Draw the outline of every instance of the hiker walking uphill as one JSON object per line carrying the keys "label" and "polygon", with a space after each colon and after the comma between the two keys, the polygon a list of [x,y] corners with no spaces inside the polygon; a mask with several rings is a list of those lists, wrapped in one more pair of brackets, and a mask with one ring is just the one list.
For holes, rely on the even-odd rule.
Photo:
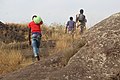
{"label": "hiker walking uphill", "polygon": [[75,28],[75,22],[73,21],[73,17],[70,17],[70,19],[67,23],[66,28],[66,34],[68,30],[68,33],[72,34],[74,32]]}
{"label": "hiker walking uphill", "polygon": [[[83,33],[84,29],[86,28],[86,22],[87,22],[85,15],[83,14],[84,13],[84,10],[82,9],[80,10],[80,14],[76,15],[76,23],[78,23],[77,28],[80,27],[80,33]],[[78,22],[79,22],[79,23]]]}
{"label": "hiker walking uphill", "polygon": [[[43,23],[42,19],[38,16],[35,15],[32,17],[32,21],[28,24],[29,32],[29,43],[31,46],[31,40],[32,40],[32,44],[34,56],[38,61],[40,60],[39,55],[39,49],[41,37],[42,36],[41,33],[41,28],[40,27]],[[32,38],[33,39],[31,39],[31,38]]]}

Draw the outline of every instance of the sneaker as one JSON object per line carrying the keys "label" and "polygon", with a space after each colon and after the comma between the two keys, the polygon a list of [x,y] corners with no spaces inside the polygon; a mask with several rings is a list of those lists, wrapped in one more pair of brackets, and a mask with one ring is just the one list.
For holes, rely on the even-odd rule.
{"label": "sneaker", "polygon": [[40,59],[39,56],[36,56],[36,58],[39,62]]}

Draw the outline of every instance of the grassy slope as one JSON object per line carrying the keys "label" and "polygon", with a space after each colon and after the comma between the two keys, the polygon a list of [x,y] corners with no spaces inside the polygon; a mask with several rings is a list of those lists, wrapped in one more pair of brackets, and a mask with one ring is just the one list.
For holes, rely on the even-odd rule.
{"label": "grassy slope", "polygon": [[[27,35],[28,33],[27,26],[22,24],[23,25],[19,24],[15,24],[11,23],[13,24],[7,24],[8,28],[8,30],[5,29],[0,33],[4,35],[6,31],[11,32],[9,33],[16,31],[15,33],[21,36],[18,37],[24,37],[24,40],[18,41],[18,39],[16,38],[9,38],[7,39],[9,40],[3,41],[7,43],[3,43],[1,40],[0,55],[0,74],[7,73],[15,70],[18,69],[22,68],[29,65],[33,63],[32,60],[32,50],[30,46],[28,46],[28,42],[27,39],[28,39]],[[42,26],[43,35],[42,37],[42,41],[44,41],[48,42],[46,47],[44,46],[42,46],[41,51],[42,58],[46,57],[46,55],[48,56],[53,54],[59,52],[59,51],[69,52],[69,56],[68,54],[66,54],[67,60],[74,54],[70,52],[66,50],[68,49],[67,48],[71,47],[74,41],[75,40],[79,39],[80,36],[77,34],[73,36],[75,37],[73,37],[69,34],[65,34],[64,31],[64,26],[58,25],[54,27],[50,27]],[[51,44],[56,43],[54,44],[55,46],[53,47],[49,46],[48,44],[53,45]],[[51,41],[54,43],[49,43],[49,41]],[[13,37],[15,36],[11,34]],[[11,42],[7,41],[10,40]],[[65,60],[64,62],[66,62]]]}

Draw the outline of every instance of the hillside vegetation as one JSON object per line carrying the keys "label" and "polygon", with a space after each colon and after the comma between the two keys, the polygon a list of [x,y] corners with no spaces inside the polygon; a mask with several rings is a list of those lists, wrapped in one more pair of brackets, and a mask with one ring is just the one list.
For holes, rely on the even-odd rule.
{"label": "hillside vegetation", "polygon": [[[60,37],[57,35],[56,39],[53,40],[55,40],[55,44],[54,48],[52,45],[52,48],[47,46],[47,48],[45,47],[43,48],[41,45],[41,49],[44,49],[45,51],[46,54],[48,53],[46,51],[48,50],[49,55],[48,55],[44,55],[44,59],[42,59],[38,62],[32,64],[20,70],[18,70],[12,73],[1,76],[0,77],[1,80],[120,80],[120,13],[116,13],[98,23],[94,26],[87,30],[81,35],[80,34],[78,38],[75,34],[75,38],[68,38],[68,35],[63,33],[61,34],[62,33],[58,34],[61,35]],[[68,45],[66,46],[64,45],[66,40],[68,40],[67,43]],[[46,40],[50,41],[48,39],[48,38],[43,39]],[[41,56],[43,56],[42,53],[41,51]],[[64,41],[64,42],[60,42],[60,41]],[[59,42],[59,46],[57,45]],[[50,40],[53,39],[52,37]]]}
{"label": "hillside vegetation", "polygon": [[[9,23],[3,24],[5,23],[0,22],[0,46],[0,74],[3,74],[14,71],[18,69],[23,68],[33,63],[33,57],[32,48],[29,44],[28,46],[28,31],[27,24],[21,24]],[[62,25],[57,24],[49,27],[44,25],[42,27],[42,38],[40,50],[40,55],[41,59],[44,59],[56,53],[59,53],[61,51],[67,52],[69,47],[72,47],[73,42],[79,38],[80,37],[79,34],[76,34],[73,36],[69,34],[65,34],[65,27]],[[69,59],[73,54],[72,52],[69,52],[69,55],[66,55],[66,59],[63,59],[63,64],[66,64]]]}

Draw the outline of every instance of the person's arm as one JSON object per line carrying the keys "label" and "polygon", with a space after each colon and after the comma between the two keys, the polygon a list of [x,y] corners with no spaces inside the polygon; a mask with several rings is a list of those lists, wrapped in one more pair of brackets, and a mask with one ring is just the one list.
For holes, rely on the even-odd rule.
{"label": "person's arm", "polygon": [[76,22],[78,22],[79,18],[78,14],[77,16],[76,14]]}
{"label": "person's arm", "polygon": [[66,34],[67,32],[67,27],[66,25],[65,32]]}
{"label": "person's arm", "polygon": [[87,20],[84,14],[84,20],[85,18],[84,22],[87,22]]}
{"label": "person's arm", "polygon": [[76,29],[76,22],[74,22],[74,32]]}
{"label": "person's arm", "polygon": [[85,22],[87,22],[87,19],[85,17]]}
{"label": "person's arm", "polygon": [[76,17],[76,21],[75,25],[76,23],[76,27],[77,29],[80,25],[79,22],[79,18],[80,14],[77,14]]}
{"label": "person's arm", "polygon": [[66,25],[65,32],[66,33],[67,33],[67,29],[69,25],[69,20]]}
{"label": "person's arm", "polygon": [[28,34],[29,40],[29,45],[31,45],[31,28],[29,28],[29,36]]}
{"label": "person's arm", "polygon": [[40,24],[41,26],[43,23],[43,21],[41,21]]}

